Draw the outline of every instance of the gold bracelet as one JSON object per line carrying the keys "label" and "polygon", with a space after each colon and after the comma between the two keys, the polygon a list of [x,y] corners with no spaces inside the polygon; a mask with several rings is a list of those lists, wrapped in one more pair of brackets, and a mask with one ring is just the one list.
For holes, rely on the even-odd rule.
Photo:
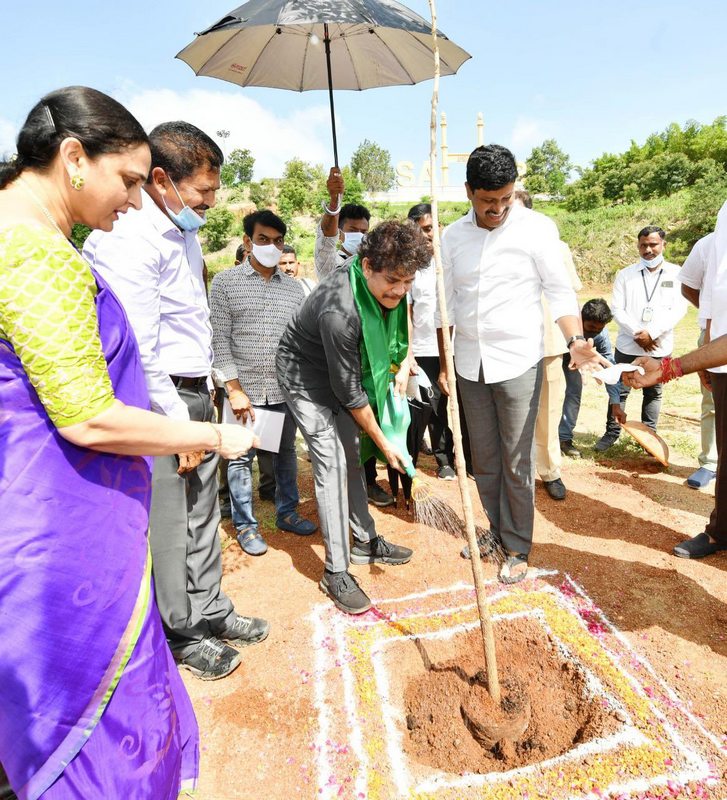
{"label": "gold bracelet", "polygon": [[208,423],[215,433],[217,437],[217,447],[214,447],[213,450],[218,453],[220,453],[222,446],[222,435],[218,427],[213,424],[214,423],[207,421],[207,425]]}

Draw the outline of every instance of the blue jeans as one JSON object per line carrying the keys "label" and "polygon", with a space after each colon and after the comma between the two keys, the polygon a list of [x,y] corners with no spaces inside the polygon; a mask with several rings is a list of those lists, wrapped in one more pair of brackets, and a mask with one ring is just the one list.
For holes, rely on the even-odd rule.
{"label": "blue jeans", "polygon": [[[660,409],[662,394],[662,384],[659,383],[651,387],[642,389],[641,421],[656,432]],[[620,436],[621,428],[614,418],[609,404],[607,415],[606,434],[612,437],[615,441]],[[631,389],[622,382],[618,383],[621,410],[625,410],[626,401]],[[615,354],[615,363],[631,363],[638,357],[623,353],[616,349]],[[655,357],[657,361],[661,362],[661,357]]]}
{"label": "blue jeans", "polygon": [[[561,421],[559,425],[559,438],[560,442],[572,441],[575,427],[579,413],[582,394],[582,379],[578,370],[569,370],[570,356],[567,352],[563,357],[563,369],[565,376],[566,386]],[[593,338],[594,348],[610,362],[614,362],[608,331],[605,329]],[[621,386],[620,382],[615,386],[606,386],[609,397],[609,404],[619,402],[619,390]]]}
{"label": "blue jeans", "polygon": [[[273,465],[276,482],[275,503],[277,519],[284,517],[296,510],[299,500],[297,485],[297,456],[295,447],[296,427],[294,420],[285,403],[265,405],[265,409],[286,413],[281,437],[279,453],[273,455]],[[228,466],[228,481],[232,510],[232,520],[236,530],[258,526],[252,507],[252,477],[251,466],[257,450],[252,447],[246,454],[237,459],[230,460]]]}

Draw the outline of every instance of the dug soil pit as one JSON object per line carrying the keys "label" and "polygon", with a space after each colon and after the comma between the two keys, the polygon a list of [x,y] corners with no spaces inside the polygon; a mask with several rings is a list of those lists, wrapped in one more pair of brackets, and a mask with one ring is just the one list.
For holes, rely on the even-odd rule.
{"label": "dug soil pit", "polygon": [[496,707],[487,691],[481,633],[478,628],[459,638],[454,658],[429,665],[428,671],[410,678],[404,694],[407,730],[404,747],[412,758],[429,766],[454,773],[506,771],[560,755],[587,741],[614,733],[621,723],[605,705],[602,697],[594,696],[588,691],[586,678],[577,664],[565,658],[538,623],[521,618],[498,623],[495,628],[497,660],[501,683],[502,703]]}

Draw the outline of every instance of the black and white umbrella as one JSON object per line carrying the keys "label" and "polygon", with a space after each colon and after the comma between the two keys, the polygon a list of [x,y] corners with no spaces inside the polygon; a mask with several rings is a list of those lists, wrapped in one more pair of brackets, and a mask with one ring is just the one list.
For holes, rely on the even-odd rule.
{"label": "black and white umbrella", "polygon": [[[297,91],[329,89],[335,165],[338,159],[333,96],[333,89],[363,90],[370,88],[417,83],[434,77],[434,65],[431,23],[395,0],[251,0],[232,11],[199,35],[177,55],[199,75],[217,78],[244,86],[281,88]],[[471,55],[438,32],[442,76],[454,74]]]}

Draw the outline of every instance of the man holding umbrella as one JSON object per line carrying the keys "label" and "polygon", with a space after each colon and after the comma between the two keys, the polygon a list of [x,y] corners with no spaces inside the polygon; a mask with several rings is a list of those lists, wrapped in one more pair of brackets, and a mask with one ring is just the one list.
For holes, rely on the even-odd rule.
{"label": "man holding umbrella", "polygon": [[[324,279],[291,320],[281,340],[276,361],[278,377],[283,395],[306,441],[311,458],[321,530],[325,546],[325,571],[319,587],[346,613],[359,614],[368,610],[372,603],[348,570],[349,563],[401,565],[411,560],[412,550],[389,543],[377,533],[369,509],[360,462],[377,453],[393,467],[403,471],[402,454],[383,436],[378,417],[396,369],[406,359],[408,348],[407,312],[405,298],[417,270],[430,264],[429,245],[418,227],[389,220],[375,228],[362,245],[356,258]],[[349,546],[349,526],[353,532],[354,546]]]}

